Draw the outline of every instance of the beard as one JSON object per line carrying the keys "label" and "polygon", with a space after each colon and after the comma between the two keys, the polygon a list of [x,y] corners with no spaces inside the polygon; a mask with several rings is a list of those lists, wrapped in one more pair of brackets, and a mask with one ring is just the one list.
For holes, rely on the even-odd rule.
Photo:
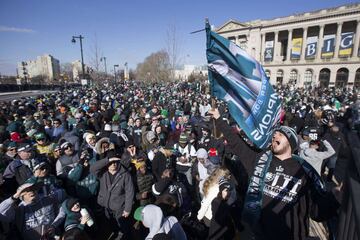
{"label": "beard", "polygon": [[273,143],[271,146],[271,148],[272,152],[276,155],[280,155],[286,152],[287,151],[287,147],[289,146],[282,144]]}

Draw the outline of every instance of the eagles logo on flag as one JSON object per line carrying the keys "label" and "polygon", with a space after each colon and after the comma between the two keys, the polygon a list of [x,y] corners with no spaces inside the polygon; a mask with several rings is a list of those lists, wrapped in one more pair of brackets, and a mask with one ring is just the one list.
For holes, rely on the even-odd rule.
{"label": "eagles logo on flag", "polygon": [[207,55],[209,74],[208,74],[211,87],[211,94],[216,97],[227,102],[230,113],[235,120],[244,131],[249,139],[259,148],[266,148],[271,137],[274,126],[277,124],[280,116],[281,102],[277,94],[273,89],[267,77],[261,64],[234,43],[212,31],[208,22],[206,23],[207,43]]}

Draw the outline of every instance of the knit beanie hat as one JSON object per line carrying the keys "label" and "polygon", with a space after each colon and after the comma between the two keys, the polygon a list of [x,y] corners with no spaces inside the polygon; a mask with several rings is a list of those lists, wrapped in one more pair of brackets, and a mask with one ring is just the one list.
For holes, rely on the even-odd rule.
{"label": "knit beanie hat", "polygon": [[277,128],[276,127],[275,131],[278,131],[285,135],[291,147],[293,153],[297,148],[298,146],[298,139],[296,131],[292,128],[287,126],[281,126]]}
{"label": "knit beanie hat", "polygon": [[21,137],[19,133],[17,132],[12,132],[10,135],[11,141],[16,142],[21,142]]}
{"label": "knit beanie hat", "polygon": [[199,150],[198,148],[197,154],[196,152],[197,158],[206,159],[208,158],[208,154],[206,150],[204,148],[200,148]]}
{"label": "knit beanie hat", "polygon": [[187,135],[185,133],[181,133],[179,139],[179,144],[186,144],[188,141]]}
{"label": "knit beanie hat", "polygon": [[231,187],[230,183],[226,178],[222,177],[221,179],[220,177],[219,184],[219,191],[222,192],[225,188],[230,189]]}
{"label": "knit beanie hat", "polygon": [[219,155],[218,154],[217,150],[214,148],[210,148],[208,154],[209,159],[213,164],[218,165],[219,165],[221,160]]}

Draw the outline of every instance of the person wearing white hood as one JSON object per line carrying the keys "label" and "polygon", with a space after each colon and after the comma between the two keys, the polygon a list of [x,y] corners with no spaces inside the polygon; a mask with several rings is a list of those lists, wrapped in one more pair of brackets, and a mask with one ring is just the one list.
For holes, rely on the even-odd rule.
{"label": "person wearing white hood", "polygon": [[203,148],[199,148],[196,154],[197,156],[197,161],[193,164],[192,169],[192,175],[194,179],[198,182],[198,187],[199,193],[202,199],[203,193],[203,185],[205,181],[209,176],[208,169],[207,170],[208,160],[208,152]]}
{"label": "person wearing white hood", "polygon": [[150,204],[143,207],[138,207],[134,213],[134,217],[136,221],[141,221],[146,228],[149,228],[149,233],[144,240],[151,240],[155,238],[157,234],[165,234],[174,240],[187,240],[187,237],[183,229],[175,216],[164,217],[163,213],[160,207]]}

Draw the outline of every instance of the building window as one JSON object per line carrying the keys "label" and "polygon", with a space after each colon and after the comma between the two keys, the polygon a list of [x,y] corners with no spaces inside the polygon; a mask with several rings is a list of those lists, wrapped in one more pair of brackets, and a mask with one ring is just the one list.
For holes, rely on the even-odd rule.
{"label": "building window", "polygon": [[346,87],[348,80],[348,78],[349,72],[347,68],[342,68],[337,71],[337,72],[335,84],[335,87],[339,88],[343,88]]}
{"label": "building window", "polygon": [[229,40],[236,44],[236,38],[234,37],[229,37],[228,40]]}
{"label": "building window", "polygon": [[284,76],[283,70],[278,70],[277,72],[277,76],[276,81],[277,85],[282,85],[283,81],[283,74]]}
{"label": "building window", "polygon": [[271,74],[270,70],[265,70],[265,74],[270,81]]}
{"label": "building window", "polygon": [[322,69],[321,70],[319,76],[319,83],[321,88],[327,88],[329,86],[330,78],[330,70],[326,68]]}
{"label": "building window", "polygon": [[289,83],[292,84],[296,84],[297,82],[297,77],[298,75],[297,70],[292,70],[290,73]]}
{"label": "building window", "polygon": [[312,82],[313,74],[312,70],[309,69],[305,71],[304,78],[304,85],[308,87],[311,86]]}
{"label": "building window", "polygon": [[354,84],[354,88],[360,88],[360,68],[358,69],[357,70],[355,76]]}

